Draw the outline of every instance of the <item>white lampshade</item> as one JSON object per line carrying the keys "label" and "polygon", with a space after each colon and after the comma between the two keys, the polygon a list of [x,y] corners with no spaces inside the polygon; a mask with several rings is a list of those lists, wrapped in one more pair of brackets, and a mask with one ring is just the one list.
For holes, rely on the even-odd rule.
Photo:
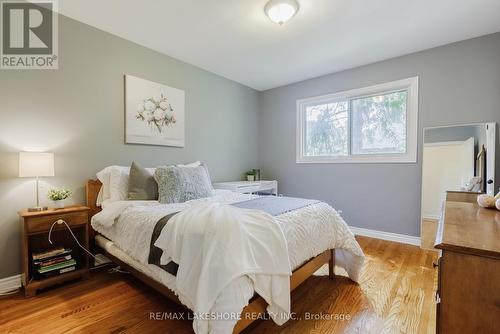
{"label": "white lampshade", "polygon": [[270,0],[265,7],[265,11],[266,15],[270,18],[270,20],[281,25],[291,19],[295,15],[299,8],[299,3],[295,0]]}
{"label": "white lampshade", "polygon": [[54,168],[54,153],[27,152],[19,152],[19,177],[49,177],[55,175]]}

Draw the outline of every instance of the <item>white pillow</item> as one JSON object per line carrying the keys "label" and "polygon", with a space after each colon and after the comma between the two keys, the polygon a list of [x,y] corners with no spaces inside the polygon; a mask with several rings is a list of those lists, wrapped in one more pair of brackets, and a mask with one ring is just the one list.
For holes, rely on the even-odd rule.
{"label": "white pillow", "polygon": [[125,168],[127,167],[117,166],[108,166],[96,174],[96,175],[98,179],[101,183],[102,185],[100,190],[98,196],[96,204],[100,206],[103,202],[107,201],[111,198],[110,189],[110,179],[112,170],[118,168]]}
{"label": "white pillow", "polygon": [[113,171],[120,170],[126,170],[131,167],[119,166],[108,166],[96,174],[97,178],[103,184],[99,192],[98,197],[96,203],[97,205],[102,206],[104,202],[109,202],[111,199],[111,175]]}
{"label": "white pillow", "polygon": [[97,178],[101,183],[102,185],[98,195],[97,201],[96,205],[101,205],[103,201],[109,199],[110,197],[109,187],[110,177],[110,172],[109,167],[102,170],[96,174]]}
{"label": "white pillow", "polygon": [[110,198],[111,202],[123,200],[127,200],[128,196],[128,187],[130,170],[129,168],[125,169],[118,169],[116,168],[111,170],[110,181]]}
{"label": "white pillow", "polygon": [[196,167],[201,166],[201,162],[199,161],[195,161],[197,162],[194,162],[186,164],[178,164],[177,167]]}
{"label": "white pillow", "polygon": [[104,203],[103,194],[103,188],[102,185],[98,193],[98,195],[96,201],[96,205],[98,206],[102,206],[103,201]]}
{"label": "white pillow", "polygon": [[[130,171],[130,167],[124,166],[109,166],[97,173],[97,178],[102,184],[96,203],[99,207],[105,203],[126,200],[128,200],[128,188]],[[186,164],[178,164],[179,167],[197,167],[201,165],[201,161],[198,161]],[[157,168],[145,168],[153,174],[154,174]]]}

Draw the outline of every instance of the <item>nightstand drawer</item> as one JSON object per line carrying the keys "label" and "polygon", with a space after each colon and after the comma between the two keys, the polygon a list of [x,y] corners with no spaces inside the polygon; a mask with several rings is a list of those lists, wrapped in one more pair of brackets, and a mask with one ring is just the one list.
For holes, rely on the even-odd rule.
{"label": "nightstand drawer", "polygon": [[236,190],[237,192],[242,193],[250,193],[257,192],[259,190],[259,186],[257,185],[248,185],[250,186],[245,186],[237,187]]}
{"label": "nightstand drawer", "polygon": [[[49,215],[41,217],[31,217],[25,221],[27,234],[28,233],[46,232],[51,226],[54,222],[60,219],[64,220],[69,226],[74,226],[83,225],[87,224],[88,220],[88,216],[86,211],[82,212],[69,213],[57,215]],[[54,230],[62,228],[66,228],[64,224],[54,226]]]}
{"label": "nightstand drawer", "polygon": [[[88,254],[79,247],[89,249],[89,227],[88,214],[90,207],[75,205],[64,208],[31,212],[25,209],[19,212],[22,235],[22,255],[21,259],[22,273],[22,282],[26,296],[34,296],[38,290],[77,278],[84,278],[88,277],[89,259]],[[67,267],[55,268],[40,273],[40,265],[33,262],[32,255],[36,253],[44,253],[56,249],[63,249],[71,253],[71,259],[65,259],[73,263],[66,263]],[[59,220],[64,220],[72,231],[68,230],[65,224],[55,224],[49,241],[48,236],[50,227]],[[62,269],[67,269],[67,271],[61,272]]]}
{"label": "nightstand drawer", "polygon": [[273,181],[266,181],[264,182],[260,182],[258,191],[269,191],[273,189],[277,188],[277,182]]}
{"label": "nightstand drawer", "polygon": [[249,194],[261,192],[268,192],[274,195],[278,195],[278,183],[274,180],[270,181],[266,180],[261,180],[259,181],[244,181],[224,182],[214,183],[213,186],[216,189],[223,189],[228,190],[239,193],[245,193]]}

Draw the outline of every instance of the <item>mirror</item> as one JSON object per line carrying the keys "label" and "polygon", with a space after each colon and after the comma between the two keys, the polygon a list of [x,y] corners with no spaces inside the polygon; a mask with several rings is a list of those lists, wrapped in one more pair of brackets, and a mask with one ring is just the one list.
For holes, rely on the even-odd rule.
{"label": "mirror", "polygon": [[435,235],[441,212],[442,203],[446,200],[446,191],[486,193],[494,196],[495,174],[495,147],[496,123],[483,123],[463,125],[425,128],[423,139],[422,189],[421,234],[421,242],[422,248],[433,249]]}

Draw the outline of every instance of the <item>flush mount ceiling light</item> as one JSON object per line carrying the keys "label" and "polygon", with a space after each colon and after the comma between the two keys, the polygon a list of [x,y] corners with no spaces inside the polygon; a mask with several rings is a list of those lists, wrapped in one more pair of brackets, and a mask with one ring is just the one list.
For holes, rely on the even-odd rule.
{"label": "flush mount ceiling light", "polygon": [[264,9],[265,13],[270,19],[272,21],[281,25],[291,19],[297,12],[299,8],[299,3],[295,0],[270,0],[266,5]]}

